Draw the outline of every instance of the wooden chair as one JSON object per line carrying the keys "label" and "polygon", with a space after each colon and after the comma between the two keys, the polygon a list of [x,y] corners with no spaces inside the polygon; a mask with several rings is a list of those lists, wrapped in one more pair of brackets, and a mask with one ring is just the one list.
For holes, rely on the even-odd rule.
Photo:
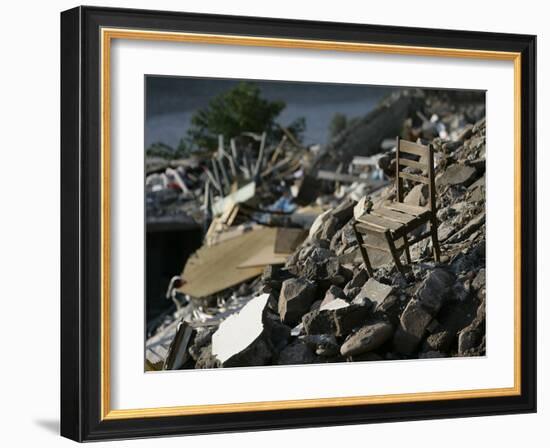
{"label": "wooden chair", "polygon": [[[396,151],[396,201],[386,204],[363,215],[356,219],[353,226],[367,272],[372,276],[373,270],[366,248],[376,248],[390,253],[398,270],[404,275],[404,268],[400,259],[401,253],[405,253],[407,263],[411,263],[409,246],[431,236],[433,244],[434,260],[440,262],[440,250],[437,233],[437,217],[436,194],[434,178],[434,162],[433,147],[402,140],[398,136]],[[427,184],[429,192],[427,205],[424,207],[403,203],[404,194],[403,185],[404,180],[415,183]],[[429,230],[409,241],[409,234],[425,223],[429,223]],[[403,171],[406,167],[413,168],[407,172]]]}

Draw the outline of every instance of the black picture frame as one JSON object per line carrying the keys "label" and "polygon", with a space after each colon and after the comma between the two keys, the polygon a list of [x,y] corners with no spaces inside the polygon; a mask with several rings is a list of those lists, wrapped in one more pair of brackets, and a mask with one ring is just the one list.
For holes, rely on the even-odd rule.
{"label": "black picture frame", "polygon": [[[321,22],[92,7],[78,7],[61,13],[61,347],[61,435],[79,441],[303,427],[536,412],[536,80],[536,36],[526,35]],[[521,360],[521,394],[512,396],[296,409],[119,419],[101,419],[101,250],[100,246],[102,205],[101,201],[100,102],[101,95],[100,31],[102,27],[315,40],[322,40],[521,53]]]}

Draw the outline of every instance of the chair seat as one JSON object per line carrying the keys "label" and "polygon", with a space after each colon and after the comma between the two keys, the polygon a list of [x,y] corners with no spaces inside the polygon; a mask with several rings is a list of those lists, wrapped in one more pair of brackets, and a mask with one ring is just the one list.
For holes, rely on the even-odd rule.
{"label": "chair seat", "polygon": [[395,202],[383,206],[377,209],[373,209],[370,213],[360,216],[357,220],[359,229],[362,229],[382,233],[390,232],[394,239],[400,238],[405,234],[413,230],[430,219],[431,212],[428,208]]}

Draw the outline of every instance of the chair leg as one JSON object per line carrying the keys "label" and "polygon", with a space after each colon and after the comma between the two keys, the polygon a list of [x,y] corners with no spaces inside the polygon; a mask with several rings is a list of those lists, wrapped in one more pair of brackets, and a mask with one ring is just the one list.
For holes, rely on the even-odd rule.
{"label": "chair leg", "polygon": [[405,276],[405,272],[396,249],[393,239],[389,231],[386,231],[385,234],[391,254],[397,269],[404,276]]}
{"label": "chair leg", "polygon": [[403,239],[405,251],[406,260],[408,264],[411,264],[411,257],[409,248],[409,244],[408,239],[406,233],[403,237]]}
{"label": "chair leg", "polygon": [[433,219],[430,224],[431,235],[432,241],[434,258],[437,263],[441,262],[440,261],[440,249],[437,232],[437,226],[434,221]]}
{"label": "chair leg", "polygon": [[363,238],[361,234],[356,228],[355,224],[352,225],[355,235],[356,239],[357,239],[362,257],[363,258],[365,267],[370,277],[373,277],[374,273],[368,254],[366,247],[364,246],[364,242]]}

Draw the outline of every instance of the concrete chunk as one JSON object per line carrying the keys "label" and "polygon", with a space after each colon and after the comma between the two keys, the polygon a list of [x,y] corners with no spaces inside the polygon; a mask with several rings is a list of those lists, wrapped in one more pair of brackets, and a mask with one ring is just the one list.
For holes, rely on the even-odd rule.
{"label": "concrete chunk", "polygon": [[302,316],[309,311],[310,307],[316,298],[316,285],[311,281],[301,278],[284,280],[281,288],[278,305],[278,309],[281,321],[287,325],[295,326],[300,321]]}
{"label": "concrete chunk", "polygon": [[230,316],[221,323],[218,329],[212,336],[212,353],[220,362],[223,367],[238,366],[266,365],[270,360],[272,355],[262,337],[264,333],[264,315],[269,298],[269,294],[263,294],[251,300],[237,313]]}
{"label": "concrete chunk", "polygon": [[393,290],[392,286],[385,285],[372,278],[371,277],[363,287],[360,295],[365,297],[375,304],[376,306],[380,304],[391,294]]}

